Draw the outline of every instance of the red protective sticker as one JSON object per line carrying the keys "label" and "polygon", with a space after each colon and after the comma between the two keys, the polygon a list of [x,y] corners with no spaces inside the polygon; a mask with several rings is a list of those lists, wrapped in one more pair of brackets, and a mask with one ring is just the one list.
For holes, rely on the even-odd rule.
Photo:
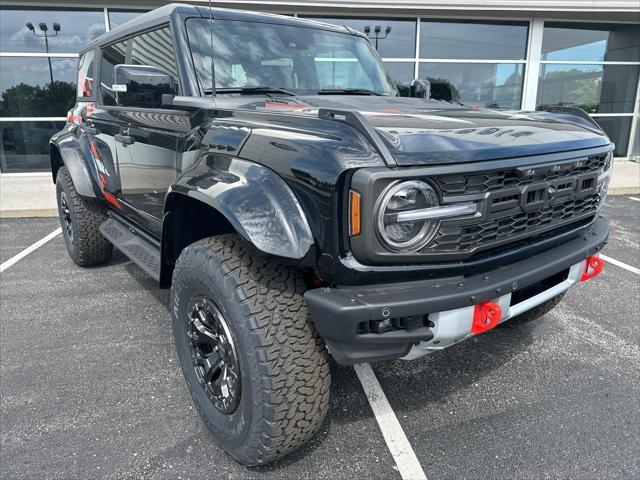
{"label": "red protective sticker", "polygon": [[586,266],[581,278],[581,281],[585,281],[590,279],[596,276],[601,273],[604,267],[604,260],[597,256],[588,256]]}
{"label": "red protective sticker", "polygon": [[502,316],[502,310],[499,304],[491,302],[484,302],[474,306],[474,311],[473,320],[471,328],[471,333],[476,334],[482,333],[495,327],[499,322]]}

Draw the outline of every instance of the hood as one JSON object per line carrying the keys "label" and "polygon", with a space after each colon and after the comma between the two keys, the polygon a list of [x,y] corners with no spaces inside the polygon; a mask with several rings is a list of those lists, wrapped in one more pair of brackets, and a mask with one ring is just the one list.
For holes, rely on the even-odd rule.
{"label": "hood", "polygon": [[290,98],[272,98],[247,104],[242,107],[261,110],[270,109],[298,114],[317,115],[318,108],[357,110],[364,115],[386,144],[399,165],[406,166],[478,161],[543,154],[602,146],[610,143],[604,132],[594,123],[580,116],[542,112],[517,112],[465,107],[441,101],[399,97],[324,95]]}

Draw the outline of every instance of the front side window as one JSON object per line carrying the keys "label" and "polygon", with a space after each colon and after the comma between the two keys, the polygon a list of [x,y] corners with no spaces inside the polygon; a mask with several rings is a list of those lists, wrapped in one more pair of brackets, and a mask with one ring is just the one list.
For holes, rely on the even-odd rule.
{"label": "front side window", "polygon": [[131,49],[131,58],[130,63],[134,65],[145,65],[157,67],[172,75],[177,83],[178,79],[178,74],[175,57],[175,50],[172,39],[171,32],[169,27],[165,27],[153,31],[142,34],[131,39],[132,44]]}
{"label": "front side window", "polygon": [[250,22],[218,20],[213,23],[213,50],[210,39],[209,19],[188,19],[187,26],[190,46],[198,78],[204,90],[210,93],[212,85],[211,58],[215,61],[215,89],[251,87],[266,87],[283,88],[301,95],[315,94],[324,89],[367,89],[383,95],[395,95],[395,90],[388,80],[385,72],[367,40],[357,36],[313,28]]}
{"label": "front side window", "polygon": [[116,65],[125,64],[127,49],[127,41],[124,41],[104,47],[102,51],[101,69],[100,74],[101,80],[100,87],[103,104],[109,106],[116,106],[116,97],[115,93],[112,89],[114,82],[114,69]]}
{"label": "front side window", "polygon": [[94,51],[90,51],[80,56],[78,64],[78,72],[77,95],[80,99],[93,96],[94,74]]}

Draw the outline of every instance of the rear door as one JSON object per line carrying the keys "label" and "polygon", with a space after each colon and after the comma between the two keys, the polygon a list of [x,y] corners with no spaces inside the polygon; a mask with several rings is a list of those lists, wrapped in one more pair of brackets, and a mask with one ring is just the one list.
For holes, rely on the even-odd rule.
{"label": "rear door", "polygon": [[[142,225],[154,233],[160,235],[165,196],[170,185],[175,181],[176,175],[177,149],[179,137],[190,130],[190,119],[185,112],[160,108],[128,108],[120,112],[121,124],[118,139],[123,140],[116,143],[118,161],[121,183],[121,198]],[[139,34],[130,38],[128,64],[153,66],[161,69],[173,76],[180,89],[173,41],[169,25]]]}

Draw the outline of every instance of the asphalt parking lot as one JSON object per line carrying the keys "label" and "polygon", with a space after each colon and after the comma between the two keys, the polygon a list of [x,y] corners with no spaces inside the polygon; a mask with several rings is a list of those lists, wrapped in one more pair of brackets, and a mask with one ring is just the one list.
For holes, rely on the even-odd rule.
{"label": "asphalt parking lot", "polygon": [[[160,291],[139,269],[117,253],[107,266],[81,270],[69,260],[60,235],[4,270],[0,278],[1,339],[1,479],[168,479],[178,478],[281,479],[391,479],[402,478],[354,368],[335,366],[330,411],[321,431],[306,447],[276,464],[245,470],[215,446],[192,407],[175,355],[168,311],[168,290]],[[560,305],[537,325],[498,328],[449,349],[412,362],[401,361],[372,365],[376,376],[425,475],[430,479],[471,479],[568,478],[585,479],[640,478],[640,339],[638,323],[640,306],[640,275],[610,263],[598,278],[574,287]],[[614,227],[604,255],[640,269],[640,202],[626,196],[609,197],[605,210]],[[4,262],[59,227],[56,218],[0,220],[0,262]]]}

